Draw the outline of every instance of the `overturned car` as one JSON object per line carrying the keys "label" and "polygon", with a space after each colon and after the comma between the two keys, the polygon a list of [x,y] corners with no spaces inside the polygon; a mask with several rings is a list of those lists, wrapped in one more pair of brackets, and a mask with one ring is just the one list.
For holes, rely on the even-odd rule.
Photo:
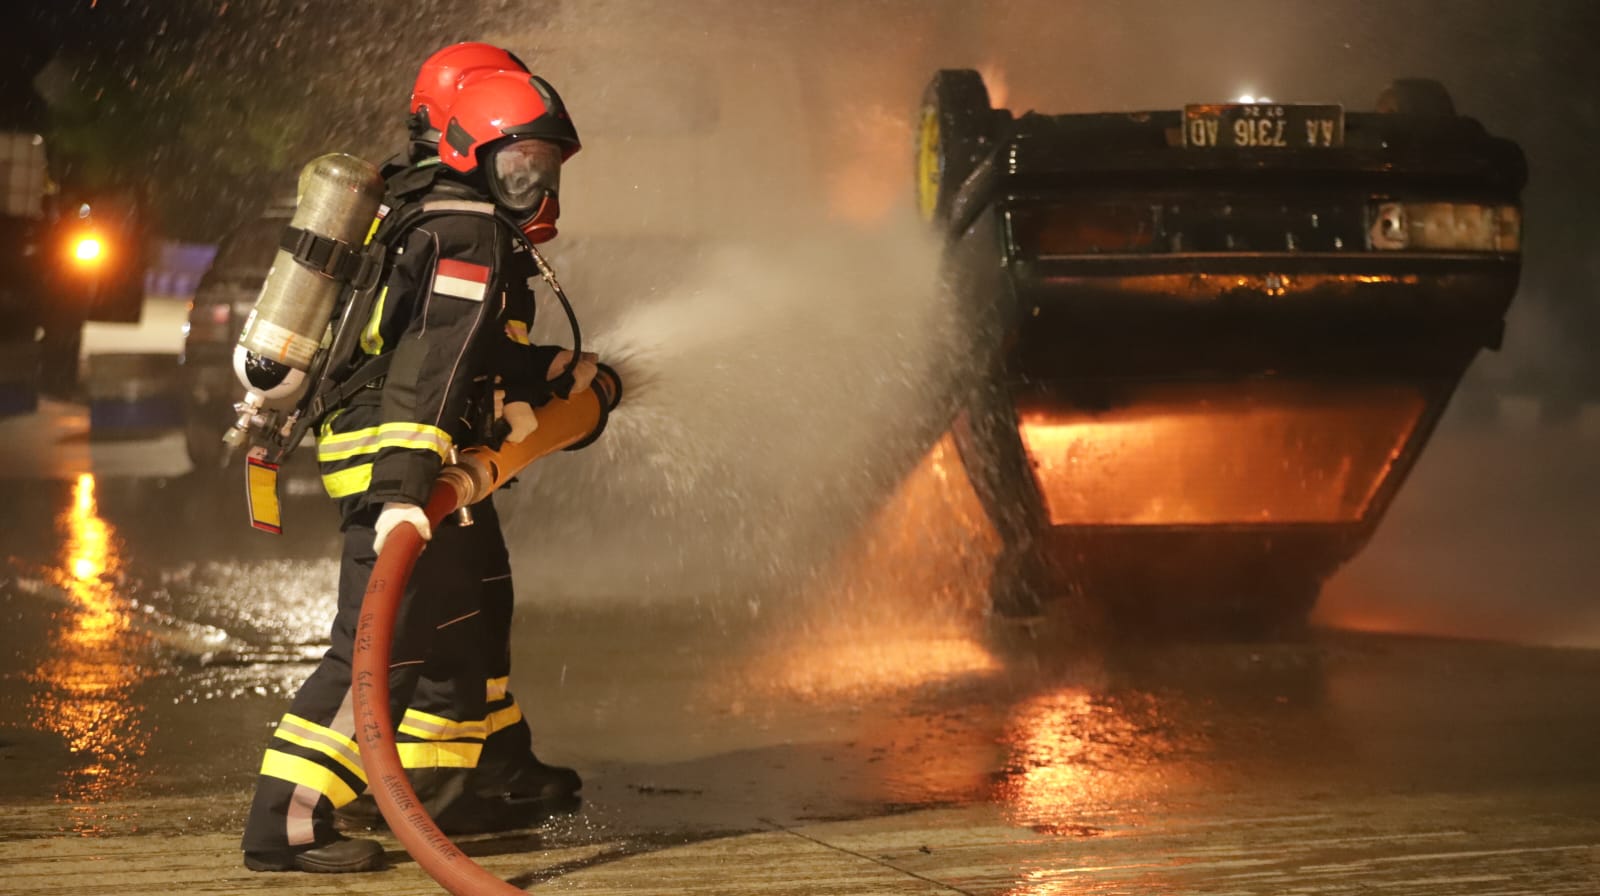
{"label": "overturned car", "polygon": [[1266,630],[1306,620],[1324,580],[1367,542],[1419,455],[1465,371],[1481,348],[1497,348],[1519,275],[1524,158],[1518,147],[1457,112],[1441,84],[1419,79],[1394,81],[1370,112],[1277,103],[1212,104],[1144,113],[1019,115],[993,107],[977,71],[939,71],[925,94],[917,143],[918,202],[924,215],[945,236],[945,275],[982,347],[984,372],[955,417],[954,442],[1004,546],[990,585],[995,613],[1028,616],[1061,594],[1085,595],[1126,626],[1194,621]]}

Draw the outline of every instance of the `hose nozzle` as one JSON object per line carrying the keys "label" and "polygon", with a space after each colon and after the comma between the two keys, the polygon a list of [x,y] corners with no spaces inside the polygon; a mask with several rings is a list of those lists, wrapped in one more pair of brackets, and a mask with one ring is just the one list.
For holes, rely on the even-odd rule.
{"label": "hose nozzle", "polygon": [[603,430],[609,414],[620,402],[622,391],[621,379],[614,369],[601,364],[590,388],[564,399],[554,399],[537,409],[539,426],[521,442],[505,442],[498,448],[478,445],[460,451],[456,460],[441,471],[439,482],[455,493],[455,503],[446,513],[481,501],[535,460],[559,450],[583,447],[595,440]]}

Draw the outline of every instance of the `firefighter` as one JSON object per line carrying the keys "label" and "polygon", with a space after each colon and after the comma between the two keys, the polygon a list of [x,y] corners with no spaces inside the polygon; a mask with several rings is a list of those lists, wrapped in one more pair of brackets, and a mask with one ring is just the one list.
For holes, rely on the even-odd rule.
{"label": "firefighter", "polygon": [[421,508],[452,449],[499,437],[519,442],[537,427],[536,408],[551,397],[587,389],[596,371],[594,356],[530,344],[532,258],[522,241],[541,242],[555,236],[560,165],[580,148],[577,134],[558,95],[548,83],[523,71],[494,71],[464,80],[449,106],[437,163],[418,165],[391,179],[391,190],[404,204],[451,200],[450,213],[426,218],[407,231],[387,235],[394,260],[359,343],[367,355],[394,354],[386,375],[323,420],[317,453],[326,488],[341,504],[343,536],[338,605],[329,652],[296,695],[266,751],[242,842],[247,869],[352,872],[382,868],[384,851],[375,841],[345,837],[334,829],[334,813],[366,787],[352,725],[350,663],[359,606],[378,552],[397,525],[410,522],[430,543],[417,563],[403,602],[391,652],[391,712],[400,719],[396,739],[406,766],[443,775],[457,791],[510,802],[578,788],[577,773],[540,764],[531,751],[528,729],[504,685],[509,668],[510,576],[506,550],[491,499],[474,506],[470,527],[451,517],[431,532]]}
{"label": "firefighter", "polygon": [[[480,685],[487,693],[486,747],[473,768],[431,764],[433,755],[403,746],[401,758],[427,811],[446,832],[479,832],[527,825],[546,810],[572,804],[582,780],[571,768],[546,765],[533,754],[530,734],[519,705],[508,689],[513,592],[507,556],[498,525],[491,520],[477,532],[484,540],[484,655],[495,658],[489,679]],[[486,43],[466,42],[448,46],[429,56],[422,65],[411,94],[408,149],[385,163],[383,173],[390,185],[391,205],[401,205],[407,195],[422,194],[435,179],[439,160],[438,141],[462,81],[500,72],[527,73],[527,66],[509,51]],[[437,723],[425,706],[450,705],[448,689],[455,686],[447,671],[423,665],[416,695],[401,724],[402,731],[421,731]],[[339,820],[349,826],[374,826],[383,822],[370,792],[338,811]],[[519,252],[518,263],[526,265],[529,256]]]}

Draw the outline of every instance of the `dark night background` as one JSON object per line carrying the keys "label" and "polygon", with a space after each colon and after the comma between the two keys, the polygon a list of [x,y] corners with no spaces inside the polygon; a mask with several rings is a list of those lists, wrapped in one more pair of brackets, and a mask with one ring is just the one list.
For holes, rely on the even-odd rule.
{"label": "dark night background", "polygon": [[[1378,7],[1368,3],[1142,2],[1124,4],[886,0],[742,6],[704,0],[658,18],[697,26],[720,18],[723,33],[793,33],[800,66],[857,71],[841,102],[913,105],[919,84],[935,66],[1002,68],[1014,107],[1063,111],[1175,104],[1248,89],[1246,80],[1360,107],[1391,76],[1437,76],[1451,87],[1462,110],[1522,144],[1531,160],[1524,287],[1514,311],[1512,338],[1536,346],[1496,365],[1501,379],[1575,398],[1600,394],[1600,364],[1591,348],[1600,332],[1600,244],[1588,205],[1600,189],[1593,149],[1600,136],[1596,97],[1600,68],[1592,37],[1600,32],[1600,3],[1562,0],[1524,6],[1439,0]],[[396,146],[409,80],[421,55],[448,42],[489,34],[538,33],[541,21],[560,14],[604,32],[657,28],[636,4],[495,1],[395,4],[374,0],[69,0],[31,0],[0,40],[0,113],[13,124],[47,131],[58,181],[68,190],[120,190],[139,194],[162,237],[208,242],[244,216],[308,158],[329,148],[381,154]],[[899,72],[864,69],[858,58],[883,52],[869,42],[891,27],[906,45],[887,54]],[[713,53],[718,33],[708,28],[703,37]],[[820,47],[817,34],[837,35]]]}

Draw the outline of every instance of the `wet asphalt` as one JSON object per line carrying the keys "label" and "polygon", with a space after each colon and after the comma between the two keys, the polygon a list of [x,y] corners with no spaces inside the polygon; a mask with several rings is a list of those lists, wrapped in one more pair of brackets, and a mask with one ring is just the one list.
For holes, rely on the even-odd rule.
{"label": "wet asphalt", "polygon": [[[469,851],[516,885],[605,892],[943,892],[1020,894],[1190,892],[1600,893],[1600,652],[1325,628],[1283,642],[1103,642],[1059,618],[1033,627],[997,626],[914,593],[890,603],[815,591],[765,600],[523,603],[516,617],[514,683],[544,759],[578,767],[586,779],[583,805],[530,830],[475,840]],[[243,873],[233,850],[261,750],[276,718],[320,651],[334,589],[334,522],[317,499],[291,503],[292,533],[279,539],[247,531],[233,483],[191,473],[167,476],[83,473],[0,480],[0,505],[7,508],[0,593],[0,862],[12,870],[0,892],[434,892],[390,840],[396,871],[357,880]]]}

